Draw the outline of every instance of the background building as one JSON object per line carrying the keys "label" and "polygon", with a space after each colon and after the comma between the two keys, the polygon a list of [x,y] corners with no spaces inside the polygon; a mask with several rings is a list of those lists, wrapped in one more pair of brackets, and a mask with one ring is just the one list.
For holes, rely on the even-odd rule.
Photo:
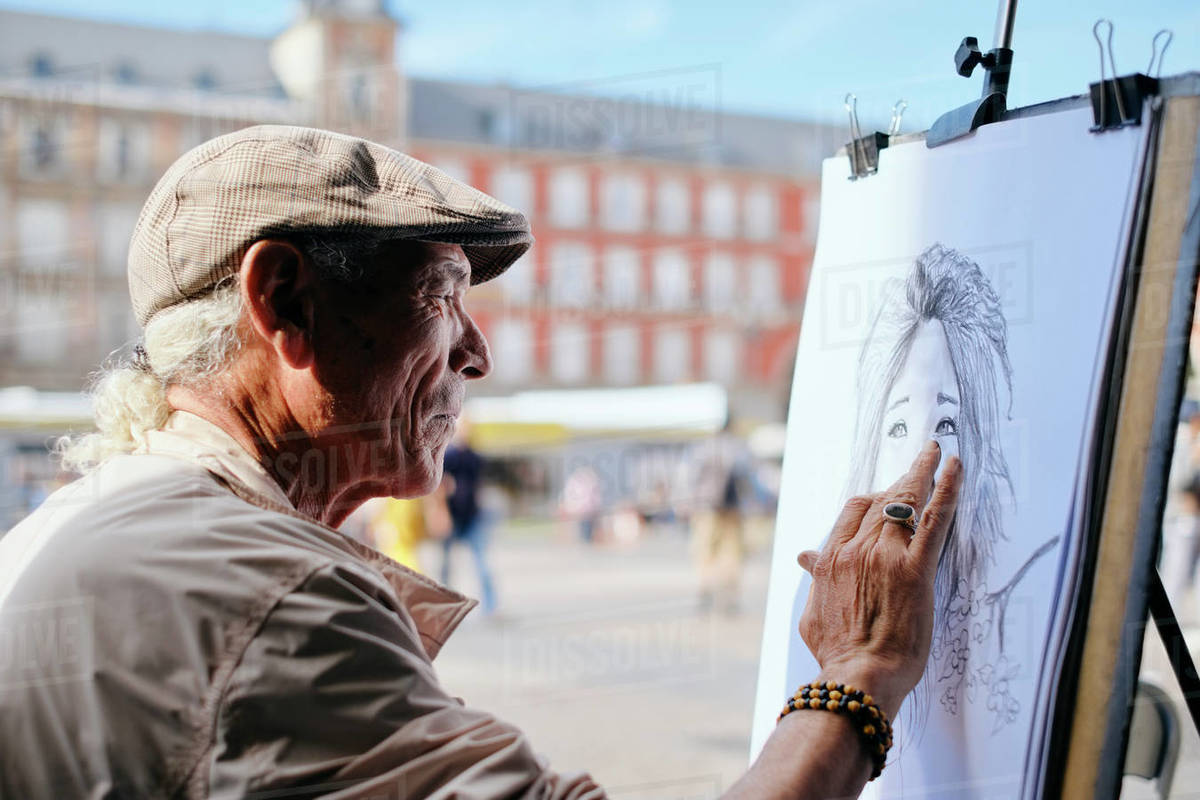
{"label": "background building", "polygon": [[[53,434],[88,424],[87,403],[80,397],[74,419],[63,409],[99,362],[137,339],[124,276],[128,241],[142,204],[158,177],[184,151],[216,135],[257,123],[308,124],[357,134],[405,150],[527,212],[538,243],[504,278],[473,290],[469,307],[499,355],[493,377],[472,388],[472,397],[507,396],[520,392],[701,384],[723,388],[720,398],[703,389],[666,403],[672,413],[614,428],[579,419],[582,409],[618,405],[628,413],[643,406],[633,394],[572,403],[559,394],[541,395],[540,407],[557,409],[556,418],[516,419],[509,405],[477,427],[513,475],[532,514],[551,510],[569,465],[582,459],[658,465],[605,473],[607,496],[614,501],[661,486],[687,450],[680,438],[713,431],[728,410],[747,425],[782,422],[815,237],[820,160],[842,143],[841,129],[722,111],[719,66],[704,65],[542,89],[425,80],[403,74],[403,29],[378,0],[308,0],[289,27],[273,39],[144,27],[0,10],[0,387],[15,387],[0,402],[0,460],[12,477],[11,493],[39,497],[55,478],[45,444]],[[0,500],[15,521],[32,503]],[[60,409],[50,421],[35,412],[49,403]],[[682,409],[690,397],[708,398],[702,405]]]}
{"label": "background building", "polygon": [[819,159],[836,148],[841,132],[794,122],[721,113],[718,69],[701,67],[544,91],[423,80],[402,75],[403,36],[380,2],[309,1],[292,26],[274,39],[157,29],[3,11],[0,15],[0,274],[4,286],[0,332],[0,385],[31,385],[43,389],[79,389],[96,362],[137,335],[126,297],[124,269],[127,242],[141,204],[157,177],[181,152],[211,136],[259,122],[290,122],[346,130],[404,149],[528,212],[539,243],[503,281],[474,292],[472,307],[501,357],[481,392],[499,394],[526,387],[592,387],[715,381],[731,389],[734,408],[756,419],[781,419],[813,246]]}

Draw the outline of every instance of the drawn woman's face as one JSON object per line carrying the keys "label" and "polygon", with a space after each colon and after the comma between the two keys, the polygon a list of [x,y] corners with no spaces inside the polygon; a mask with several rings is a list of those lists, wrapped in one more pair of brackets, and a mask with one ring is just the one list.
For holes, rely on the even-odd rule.
{"label": "drawn woman's face", "polygon": [[904,364],[886,400],[880,433],[880,440],[872,490],[881,492],[906,472],[926,441],[936,439],[942,447],[942,464],[946,464],[947,456],[958,454],[958,433],[960,421],[960,392],[943,325],[939,320],[923,322],[918,329]]}

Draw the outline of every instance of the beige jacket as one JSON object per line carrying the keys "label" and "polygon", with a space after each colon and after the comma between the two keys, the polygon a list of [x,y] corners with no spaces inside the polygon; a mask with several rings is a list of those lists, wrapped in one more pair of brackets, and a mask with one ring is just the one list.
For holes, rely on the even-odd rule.
{"label": "beige jacket", "polygon": [[234,797],[431,798],[594,798],[603,796],[587,776],[562,777],[548,770],[519,730],[452,697],[440,686],[431,661],[475,603],[297,512],[263,468],[226,433],[198,417],[177,412],[141,453],[111,458],[90,474],[58,491],[0,541],[0,798]]}

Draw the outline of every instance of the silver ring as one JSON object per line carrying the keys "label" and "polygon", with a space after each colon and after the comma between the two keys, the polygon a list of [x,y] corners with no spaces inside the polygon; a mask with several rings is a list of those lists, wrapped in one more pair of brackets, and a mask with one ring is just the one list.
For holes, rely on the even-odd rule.
{"label": "silver ring", "polygon": [[909,530],[910,534],[915,534],[917,525],[917,516],[915,508],[907,503],[899,502],[890,502],[885,505],[882,513],[886,521],[894,522],[903,526]]}

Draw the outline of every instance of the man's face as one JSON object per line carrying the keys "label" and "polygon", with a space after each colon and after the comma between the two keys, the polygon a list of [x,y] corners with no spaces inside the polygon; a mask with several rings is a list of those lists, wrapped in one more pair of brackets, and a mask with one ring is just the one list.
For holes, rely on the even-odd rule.
{"label": "man's face", "polygon": [[401,241],[383,245],[367,278],[350,287],[335,283],[322,284],[315,328],[316,366],[319,380],[328,393],[327,427],[353,462],[345,466],[358,472],[384,494],[408,498],[431,492],[440,481],[443,455],[461,413],[466,380],[484,377],[492,367],[486,339],[464,308],[464,296],[470,285],[470,264],[459,245]]}

